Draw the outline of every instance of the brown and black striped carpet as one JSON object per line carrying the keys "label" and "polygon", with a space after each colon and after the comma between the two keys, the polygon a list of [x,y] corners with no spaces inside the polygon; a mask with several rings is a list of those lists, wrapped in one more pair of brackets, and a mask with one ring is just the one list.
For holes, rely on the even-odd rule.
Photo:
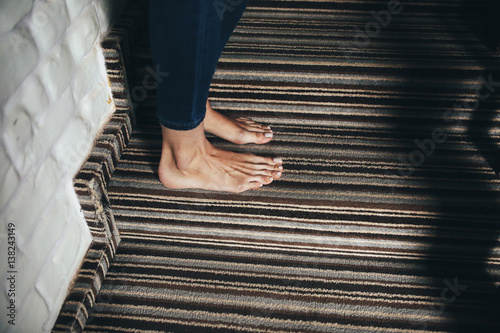
{"label": "brown and black striped carpet", "polygon": [[[276,136],[270,144],[237,146],[211,136],[210,140],[219,147],[284,158],[284,177],[263,189],[236,195],[195,190],[168,190],[160,185],[156,173],[161,137],[154,113],[154,90],[145,98],[136,90],[138,124],[114,174],[107,192],[122,239],[84,331],[93,332],[499,332],[500,234],[500,181],[494,172],[499,170],[500,111],[500,59],[486,47],[488,29],[495,28],[488,2],[453,0],[402,1],[399,7],[391,0],[253,0],[224,53],[211,88],[212,105],[225,114],[249,117],[272,126]],[[151,61],[145,31],[133,55],[135,87],[140,87]],[[389,7],[394,13],[376,15]]]}

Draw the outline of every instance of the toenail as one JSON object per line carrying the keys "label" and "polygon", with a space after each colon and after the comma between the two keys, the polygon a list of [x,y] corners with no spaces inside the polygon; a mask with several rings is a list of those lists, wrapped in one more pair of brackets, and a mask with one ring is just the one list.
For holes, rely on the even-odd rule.
{"label": "toenail", "polygon": [[273,137],[273,134],[268,132],[266,134],[265,132],[265,137],[269,137],[267,138],[272,137]]}
{"label": "toenail", "polygon": [[280,158],[275,158],[272,160],[276,163],[282,163],[282,159]]}
{"label": "toenail", "polygon": [[279,167],[278,165],[278,169],[281,170],[284,168],[280,165]]}
{"label": "toenail", "polygon": [[274,180],[271,176],[270,181],[272,182]]}
{"label": "toenail", "polygon": [[278,177],[279,177],[283,174],[280,172],[277,173]]}

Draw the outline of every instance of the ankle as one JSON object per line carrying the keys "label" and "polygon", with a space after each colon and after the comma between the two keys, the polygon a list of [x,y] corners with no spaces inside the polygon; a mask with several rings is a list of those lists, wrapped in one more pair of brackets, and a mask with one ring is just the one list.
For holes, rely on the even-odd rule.
{"label": "ankle", "polygon": [[171,152],[176,168],[181,171],[186,171],[191,169],[198,157],[202,154],[202,150],[197,147],[185,147],[183,148],[177,149]]}
{"label": "ankle", "polygon": [[195,159],[206,151],[208,142],[204,136],[203,124],[192,130],[184,131],[172,130],[162,126],[162,134],[163,138],[162,145],[162,151],[160,164],[170,164],[176,167],[178,170],[183,171],[189,169]]}

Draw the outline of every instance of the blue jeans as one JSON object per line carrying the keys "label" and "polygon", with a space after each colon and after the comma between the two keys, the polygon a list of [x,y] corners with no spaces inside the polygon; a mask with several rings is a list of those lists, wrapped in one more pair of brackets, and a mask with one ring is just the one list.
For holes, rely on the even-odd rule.
{"label": "blue jeans", "polygon": [[159,82],[157,91],[158,99],[158,106],[157,113],[160,124],[170,129],[179,130],[189,130],[195,128],[204,120],[209,89],[220,55],[246,7],[248,0],[150,0],[150,32],[153,58],[155,66],[159,71],[169,73],[166,77]]}

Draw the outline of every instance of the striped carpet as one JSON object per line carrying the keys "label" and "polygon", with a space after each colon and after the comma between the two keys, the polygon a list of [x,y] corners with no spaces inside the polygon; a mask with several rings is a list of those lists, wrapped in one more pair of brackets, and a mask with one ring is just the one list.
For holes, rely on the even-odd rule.
{"label": "striped carpet", "polygon": [[[500,191],[498,146],[500,137],[500,59],[483,44],[492,12],[485,1],[438,0],[402,1],[390,17],[374,14],[395,3],[387,0],[285,0],[281,1],[253,0],[226,49],[213,82],[211,96],[213,107],[228,115],[243,116],[271,125],[276,135],[270,144],[238,146],[210,136],[216,147],[284,158],[284,177],[257,191],[233,194],[193,190],[168,190],[160,185],[156,173],[161,137],[154,113],[155,91],[137,96],[137,125],[111,180],[107,193],[122,238],[84,332],[499,332],[500,232]],[[145,31],[134,51],[131,90],[134,97],[151,63]],[[370,36],[362,38],[358,32],[367,28]]]}

